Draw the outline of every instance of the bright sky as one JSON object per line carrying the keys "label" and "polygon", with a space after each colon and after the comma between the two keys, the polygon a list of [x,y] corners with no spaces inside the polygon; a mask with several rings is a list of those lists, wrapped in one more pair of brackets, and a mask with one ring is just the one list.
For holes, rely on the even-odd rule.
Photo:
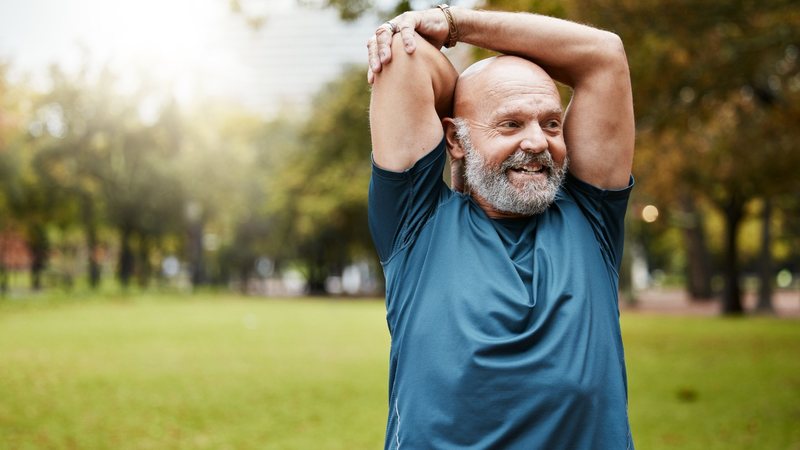
{"label": "bright sky", "polygon": [[261,14],[268,8],[267,23],[258,33],[249,28],[240,16],[232,14],[227,0],[4,0],[0,4],[0,59],[12,62],[13,74],[34,73],[41,79],[48,64],[57,62],[69,69],[76,69],[82,61],[81,47],[88,49],[91,62],[96,65],[108,62],[121,74],[141,69],[173,90],[178,98],[185,100],[198,95],[230,96],[240,99],[261,111],[267,111],[281,103],[304,100],[340,70],[342,63],[365,61],[363,44],[368,33],[376,26],[375,19],[366,18],[354,24],[340,24],[334,11],[299,10],[295,0],[251,0],[242,2],[251,14]]}

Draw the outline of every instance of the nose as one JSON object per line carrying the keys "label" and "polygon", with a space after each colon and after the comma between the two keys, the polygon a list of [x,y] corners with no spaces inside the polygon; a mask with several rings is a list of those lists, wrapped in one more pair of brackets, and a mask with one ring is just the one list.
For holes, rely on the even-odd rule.
{"label": "nose", "polygon": [[522,140],[520,143],[520,148],[521,150],[533,153],[540,153],[548,149],[548,142],[544,132],[538,123],[534,122],[529,125],[526,129]]}

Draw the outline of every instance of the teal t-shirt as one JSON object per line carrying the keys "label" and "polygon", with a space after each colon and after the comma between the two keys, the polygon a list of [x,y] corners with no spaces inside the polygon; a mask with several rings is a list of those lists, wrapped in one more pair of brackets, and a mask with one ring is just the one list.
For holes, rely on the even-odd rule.
{"label": "teal t-shirt", "polygon": [[623,220],[631,187],[618,191],[600,190],[569,175],[554,203],[542,214],[519,220],[491,220],[470,197],[450,190],[441,177],[446,159],[444,141],[406,172],[390,172],[373,165],[369,199],[369,224],[386,279],[387,321],[391,337],[388,422],[385,449],[483,449],[528,450],[633,449],[627,414],[627,385],[618,311],[618,272],[623,248]]}

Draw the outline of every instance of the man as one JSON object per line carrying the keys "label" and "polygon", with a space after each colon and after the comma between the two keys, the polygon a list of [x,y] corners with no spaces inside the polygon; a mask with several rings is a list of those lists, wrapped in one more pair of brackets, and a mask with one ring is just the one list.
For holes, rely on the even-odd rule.
{"label": "man", "polygon": [[[622,255],[623,219],[632,182],[631,171],[634,140],[632,97],[626,58],[620,39],[614,34],[566,21],[531,14],[476,11],[442,6],[431,10],[405,13],[380,27],[369,41],[369,79],[373,84],[370,114],[374,162],[369,204],[370,229],[386,275],[387,320],[392,339],[390,359],[389,410],[385,449],[633,449],[627,415],[627,387],[618,313],[618,271]],[[459,76],[438,47],[462,41],[509,55],[478,62]],[[452,191],[444,183],[445,150],[464,173],[455,171]],[[570,104],[565,113],[552,77],[574,88]]]}

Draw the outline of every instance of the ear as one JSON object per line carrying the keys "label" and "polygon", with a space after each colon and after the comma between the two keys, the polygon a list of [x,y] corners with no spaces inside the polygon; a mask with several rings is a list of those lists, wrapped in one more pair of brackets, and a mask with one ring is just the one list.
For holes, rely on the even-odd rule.
{"label": "ear", "polygon": [[453,161],[460,161],[465,157],[465,152],[461,145],[459,140],[456,135],[456,126],[451,117],[442,119],[442,124],[444,131],[449,155]]}
{"label": "ear", "polygon": [[464,161],[465,152],[456,136],[456,127],[451,118],[444,118],[442,123],[447,143],[448,152],[450,156],[451,182],[452,189],[457,192],[465,192]]}

